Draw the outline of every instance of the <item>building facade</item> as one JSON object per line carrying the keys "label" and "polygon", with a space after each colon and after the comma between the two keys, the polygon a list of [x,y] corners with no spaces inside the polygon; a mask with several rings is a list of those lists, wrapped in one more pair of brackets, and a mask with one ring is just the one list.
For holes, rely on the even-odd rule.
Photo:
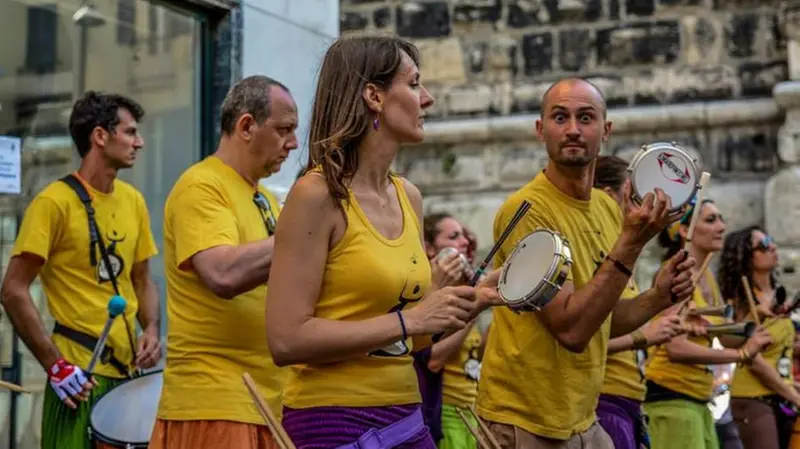
{"label": "building facade", "polygon": [[[302,132],[306,130],[318,58],[338,33],[338,1],[327,0],[95,0],[91,4],[61,0],[0,0],[0,137],[19,138],[22,145],[22,191],[18,194],[0,195],[0,262],[4,272],[15,238],[17,224],[31,198],[47,184],[75,169],[79,161],[66,128],[73,99],[87,90],[114,91],[138,100],[147,112],[140,129],[146,142],[134,168],[119,175],[137,187],[146,199],[157,244],[161,247],[164,202],[177,177],[189,166],[215,150],[219,137],[220,104],[231,83],[245,75],[264,74],[285,82],[297,98]],[[0,449],[33,449],[39,447],[41,408],[46,380],[43,370],[13,333],[9,321],[0,312],[0,371],[4,380],[23,385],[34,393],[29,395],[14,395],[0,390]],[[281,173],[262,181],[279,193],[287,191],[303,157],[297,150]],[[167,331],[163,261],[161,254],[152,261],[152,274],[162,296],[162,335]],[[42,291],[37,284],[31,293],[47,327],[53,327]]]}
{"label": "building facade", "polygon": [[[446,209],[462,218],[478,235],[480,248],[486,252],[491,246],[493,216],[508,194],[534,177],[547,161],[546,151],[534,134],[540,99],[546,88],[561,76],[585,76],[601,88],[608,100],[614,131],[603,152],[629,159],[644,144],[660,141],[675,141],[699,154],[701,169],[712,173],[708,194],[718,202],[731,231],[750,224],[764,224],[781,247],[781,279],[795,291],[800,290],[800,279],[796,273],[800,259],[800,179],[798,90],[800,65],[798,2],[771,0],[587,0],[565,1],[534,0],[418,1],[409,2],[342,0],[340,17],[342,35],[396,33],[413,41],[421,50],[423,81],[438,102],[428,112],[425,143],[401,152],[396,168],[418,185],[424,194],[426,211]],[[647,286],[659,261],[652,245],[637,271],[638,281]]]}

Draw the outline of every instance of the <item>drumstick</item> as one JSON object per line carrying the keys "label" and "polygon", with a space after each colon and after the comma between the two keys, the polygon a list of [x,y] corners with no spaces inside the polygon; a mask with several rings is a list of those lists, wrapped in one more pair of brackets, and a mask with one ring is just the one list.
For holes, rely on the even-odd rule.
{"label": "drumstick", "polygon": [[17,393],[31,393],[30,391],[18,385],[8,382],[0,380],[0,388],[6,389]]}
{"label": "drumstick", "polygon": [[463,411],[459,408],[456,408],[457,413],[465,425],[476,440],[480,449],[493,449],[489,446],[481,435],[478,429],[468,420]]}
{"label": "drumstick", "polygon": [[709,172],[703,172],[699,184],[698,191],[693,213],[691,219],[689,228],[683,250],[688,251],[691,243],[695,227],[700,214],[699,212],[702,207],[702,202],[705,195],[705,188],[711,176]]}
{"label": "drumstick", "polygon": [[693,283],[696,284],[700,279],[703,275],[709,264],[711,260],[713,253],[709,252],[706,256],[699,270],[693,278]]}
{"label": "drumstick", "polygon": [[266,423],[271,433],[281,449],[297,449],[288,436],[280,423],[274,415],[271,410],[260,395],[254,382],[248,372],[243,373],[243,380],[253,399],[256,406]]}
{"label": "drumstick", "polygon": [[481,429],[486,435],[490,441],[492,446],[496,449],[502,449],[499,443],[494,437],[490,430],[488,428],[483,422],[477,414],[475,410],[474,405],[470,407],[469,406],[469,410]]}
{"label": "drumstick", "polygon": [[741,280],[749,305],[750,311],[757,325],[760,326],[761,324],[758,314],[757,310],[750,285],[748,280],[746,276],[742,276]]}
{"label": "drumstick", "polygon": [[530,202],[524,200],[506,227],[501,235],[495,243],[475,273],[469,284],[471,286],[475,286],[496,253],[508,237],[513,229],[527,212],[531,206]]}

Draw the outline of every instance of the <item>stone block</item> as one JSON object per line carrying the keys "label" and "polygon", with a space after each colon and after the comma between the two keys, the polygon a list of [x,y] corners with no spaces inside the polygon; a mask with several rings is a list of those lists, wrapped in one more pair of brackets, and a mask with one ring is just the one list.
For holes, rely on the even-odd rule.
{"label": "stone block", "polygon": [[644,69],[642,70],[626,72],[623,77],[625,85],[629,92],[633,92],[633,104],[638,105],[662,104],[668,101],[672,88],[675,84],[672,78],[672,72],[666,69]]}
{"label": "stone block", "polygon": [[448,113],[452,115],[460,115],[483,114],[488,112],[492,104],[493,98],[493,91],[491,87],[486,85],[470,86],[471,85],[452,87],[448,95]]}
{"label": "stone block", "polygon": [[675,61],[680,53],[681,44],[678,23],[672,20],[665,20],[652,23],[640,23],[626,24],[597,31],[597,40],[598,64],[610,66],[654,64],[667,64]]}
{"label": "stone block", "polygon": [[612,20],[617,20],[620,18],[621,10],[620,0],[609,0],[608,18]]}
{"label": "stone block", "polygon": [[362,30],[368,27],[369,21],[369,14],[365,12],[344,11],[340,13],[340,29],[342,33]]}
{"label": "stone block", "polygon": [[524,65],[524,72],[526,76],[536,76],[551,71],[553,67],[553,44],[552,33],[542,33],[528,34],[523,36],[522,45],[522,54]]}
{"label": "stone block", "polygon": [[508,6],[507,22],[509,28],[527,28],[536,25],[541,25],[551,23],[551,15],[549,11],[542,2],[536,2],[521,0],[514,0]]}
{"label": "stone block", "polygon": [[445,1],[429,2],[411,1],[396,7],[396,26],[397,34],[404,37],[415,38],[444,37],[450,35],[450,15],[448,3]]}
{"label": "stone block", "polygon": [[440,39],[422,39],[415,42],[420,52],[421,66],[423,73],[422,79],[424,83],[445,83],[453,85],[462,84],[466,81],[466,72],[464,66],[464,52],[461,44],[458,38],[454,37]]}
{"label": "stone block", "polygon": [[627,105],[629,102],[629,96],[623,77],[619,75],[598,76],[587,76],[586,78],[601,90],[605,98],[608,107],[613,107],[623,105]]}
{"label": "stone block", "polygon": [[381,29],[390,26],[392,22],[391,11],[390,7],[382,7],[374,11],[372,16],[375,27]]}
{"label": "stone block", "polygon": [[773,126],[730,128],[713,134],[710,145],[715,151],[713,169],[717,172],[732,172],[737,173],[737,177],[741,178],[745,176],[764,176],[774,172],[777,168],[777,145],[775,137],[776,132]]}
{"label": "stone block", "polygon": [[457,193],[440,196],[425,201],[425,213],[447,212],[453,215],[476,235],[479,253],[487,253],[493,244],[493,224],[496,213],[511,192],[504,191],[491,191],[477,198],[471,194]]}
{"label": "stone block", "polygon": [[594,22],[600,19],[603,14],[602,0],[544,0],[540,1],[522,0],[512,0],[508,6],[508,27],[513,28],[526,28],[537,25],[582,22]]}
{"label": "stone block", "polygon": [[800,240],[800,199],[800,166],[791,166],[783,169],[766,183],[765,197],[765,224],[768,231],[779,246],[787,246],[796,245]]}
{"label": "stone block", "polygon": [[361,4],[378,3],[382,2],[384,0],[340,0],[341,3],[343,7],[349,4],[357,5]]}
{"label": "stone block", "polygon": [[551,81],[537,83],[526,83],[513,86],[511,94],[511,112],[514,113],[539,111],[542,96],[551,85]]}
{"label": "stone block", "polygon": [[534,135],[534,124],[531,122],[532,136],[529,142],[519,142],[512,145],[504,146],[500,156],[498,172],[501,187],[505,189],[516,189],[532,179],[547,165],[549,158],[543,143],[541,143]]}
{"label": "stone block", "polygon": [[573,72],[583,71],[591,66],[591,53],[592,44],[590,31],[587,29],[572,29],[559,31],[559,60],[561,69]]}
{"label": "stone block", "polygon": [[484,147],[471,146],[467,144],[442,148],[401,152],[398,157],[398,170],[425,193],[458,190],[468,190],[474,192],[486,186],[490,172],[484,161]]}
{"label": "stone block", "polygon": [[479,79],[494,82],[508,81],[514,77],[518,71],[517,57],[517,41],[509,37],[498,33],[493,35],[488,39],[484,39],[473,41],[467,41],[463,44],[470,73],[477,75]]}
{"label": "stone block", "polygon": [[788,79],[788,67],[785,61],[775,61],[763,63],[753,62],[740,64],[738,77],[741,84],[741,95],[745,97],[765,96],[769,96],[774,86],[779,83]]}
{"label": "stone block", "polygon": [[728,11],[733,10],[740,10],[748,8],[769,7],[778,7],[783,0],[713,0],[713,5],[715,9]]}
{"label": "stone block", "polygon": [[720,22],[712,16],[705,16],[687,15],[680,18],[680,22],[683,29],[683,34],[687,39],[683,45],[684,63],[691,65],[703,65],[711,62],[720,61],[724,39],[720,38],[722,34]]}
{"label": "stone block", "polygon": [[736,58],[745,58],[754,56],[758,53],[757,44],[757,38],[759,30],[760,16],[753,11],[734,15],[729,22],[726,28],[726,47],[730,56]]}
{"label": "stone block", "polygon": [[690,6],[704,6],[707,0],[659,0],[659,5],[665,7]]}
{"label": "stone block", "polygon": [[487,24],[492,26],[501,19],[502,11],[502,3],[498,0],[490,0],[492,1],[480,3],[489,3],[482,5],[465,5],[459,4],[454,7],[453,20],[454,24]]}
{"label": "stone block", "polygon": [[738,79],[735,69],[729,66],[718,66],[706,67],[684,66],[676,69],[672,76],[674,89],[672,97],[674,102],[692,102],[704,100],[719,100],[731,98],[737,89]]}
{"label": "stone block", "polygon": [[649,16],[653,14],[655,10],[655,0],[625,0],[625,7],[626,13],[628,17],[635,16]]}
{"label": "stone block", "polygon": [[780,246],[778,249],[779,260],[778,279],[781,284],[785,286],[790,295],[794,295],[800,293],[800,247],[796,246]]}
{"label": "stone block", "polygon": [[712,171],[712,177],[709,183],[707,198],[713,199],[725,220],[727,233],[752,225],[763,225],[765,216],[764,200],[765,184],[760,180],[737,180],[733,179],[725,180],[715,179]]}

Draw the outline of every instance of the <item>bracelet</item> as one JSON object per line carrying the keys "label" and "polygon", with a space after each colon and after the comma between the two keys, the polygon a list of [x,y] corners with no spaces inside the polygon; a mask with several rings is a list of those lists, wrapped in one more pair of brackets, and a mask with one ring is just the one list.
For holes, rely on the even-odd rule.
{"label": "bracelet", "polygon": [[633,340],[633,345],[635,349],[643,349],[647,348],[648,344],[647,338],[643,334],[640,330],[636,330],[630,334]]}
{"label": "bracelet", "polygon": [[406,341],[408,337],[407,330],[401,310],[396,311],[397,314],[401,325],[403,337],[402,341]]}
{"label": "bracelet", "polygon": [[741,347],[738,351],[741,363],[749,365],[752,360],[751,361],[751,356],[746,349],[742,348]]}
{"label": "bracelet", "polygon": [[627,268],[624,264],[617,260],[609,256],[606,256],[606,259],[613,263],[615,268],[622,273],[629,277],[631,277],[633,274],[631,270]]}

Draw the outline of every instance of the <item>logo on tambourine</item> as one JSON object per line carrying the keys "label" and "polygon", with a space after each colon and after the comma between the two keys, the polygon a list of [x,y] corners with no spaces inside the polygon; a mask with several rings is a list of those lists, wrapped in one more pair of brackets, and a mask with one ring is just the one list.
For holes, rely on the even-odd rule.
{"label": "logo on tambourine", "polygon": [[685,163],[678,158],[674,158],[674,155],[666,152],[661,152],[657,158],[661,171],[667,180],[684,184],[688,184],[691,178],[689,170]]}

